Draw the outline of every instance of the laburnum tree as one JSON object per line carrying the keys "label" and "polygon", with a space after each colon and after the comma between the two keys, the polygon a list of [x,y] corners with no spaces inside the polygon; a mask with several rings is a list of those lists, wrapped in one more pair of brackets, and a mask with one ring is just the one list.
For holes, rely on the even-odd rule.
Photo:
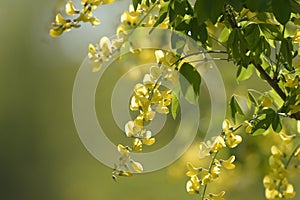
{"label": "laburnum tree", "polygon": [[[272,133],[274,137],[278,137],[281,142],[271,145],[269,161],[269,173],[264,176],[265,199],[290,199],[295,197],[296,190],[288,177],[289,171],[300,170],[300,151],[299,132],[289,132],[282,121],[289,118],[293,125],[300,127],[300,64],[299,60],[300,24],[300,0],[196,0],[193,4],[188,0],[132,0],[132,6],[120,16],[121,22],[116,29],[116,38],[111,39],[106,37],[101,38],[100,43],[88,45],[89,59],[94,63],[91,69],[95,72],[99,71],[103,63],[108,62],[116,53],[124,48],[128,48],[127,40],[130,31],[140,27],[145,27],[167,29],[178,32],[191,38],[202,46],[206,51],[222,55],[222,59],[232,62],[236,67],[236,75],[231,78],[241,81],[248,79],[255,71],[262,82],[266,82],[271,90],[263,91],[248,90],[246,98],[248,107],[247,116],[237,97],[234,93],[228,103],[231,115],[223,123],[217,136],[200,143],[200,159],[209,159],[208,166],[194,166],[189,162],[187,166],[188,170],[186,174],[189,178],[186,184],[187,193],[198,195],[200,199],[221,200],[225,199],[225,190],[218,193],[209,193],[208,185],[213,185],[222,171],[235,169],[235,154],[224,159],[221,152],[225,149],[233,149],[240,145],[244,137],[251,141],[251,135],[266,135]],[[176,119],[178,104],[178,95],[187,91],[182,87],[177,91],[161,86],[161,80],[168,80],[175,84],[181,81],[176,72],[178,72],[186,78],[191,86],[197,101],[202,101],[198,97],[201,80],[201,76],[188,60],[189,55],[183,55],[180,51],[170,52],[160,49],[155,49],[153,55],[156,59],[157,65],[152,67],[149,73],[145,75],[143,80],[134,87],[129,109],[138,113],[135,119],[129,120],[125,127],[126,136],[132,138],[132,145],[128,146],[120,144],[116,147],[120,153],[120,163],[116,164],[113,174],[114,180],[119,176],[132,176],[134,171],[139,173],[143,171],[143,165],[130,157],[131,152],[141,152],[144,145],[152,145],[156,142],[150,130],[145,129],[145,124],[155,118],[155,113],[170,114]],[[94,16],[93,11],[103,4],[112,4],[114,0],[81,0],[82,8],[75,8],[72,1],[67,2],[64,13],[58,13],[49,34],[54,37],[58,36],[73,29],[79,28],[81,24],[87,22],[94,26],[100,24],[100,20]],[[139,54],[142,50],[129,45],[130,53]],[[176,44],[178,49],[184,48],[184,44]],[[187,99],[192,99],[185,93]]]}

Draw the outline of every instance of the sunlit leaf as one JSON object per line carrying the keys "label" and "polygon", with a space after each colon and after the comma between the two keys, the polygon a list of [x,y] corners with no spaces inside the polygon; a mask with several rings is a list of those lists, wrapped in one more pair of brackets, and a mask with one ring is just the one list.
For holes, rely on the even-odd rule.
{"label": "sunlit leaf", "polygon": [[[180,83],[181,89],[186,98],[188,98],[188,100],[191,100],[192,96],[194,96],[196,101],[198,99],[200,90],[201,78],[200,74],[198,72],[191,64],[187,63],[183,63],[180,69],[180,72],[182,76],[180,76]],[[184,77],[187,80],[183,80]],[[188,82],[188,85],[185,83]]]}

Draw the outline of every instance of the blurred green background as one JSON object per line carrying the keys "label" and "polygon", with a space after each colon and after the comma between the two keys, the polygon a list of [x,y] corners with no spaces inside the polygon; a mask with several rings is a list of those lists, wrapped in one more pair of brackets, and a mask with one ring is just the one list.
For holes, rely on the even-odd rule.
{"label": "blurred green background", "polygon": [[[76,73],[87,53],[87,44],[97,42],[101,36],[114,34],[121,12],[127,9],[129,1],[118,1],[114,4],[103,6],[95,15],[101,19],[102,23],[99,27],[93,28],[87,24],[83,29],[73,31],[55,39],[49,37],[48,32],[56,11],[63,7],[63,1],[28,0],[30,1],[2,1],[0,8],[0,88],[1,93],[0,104],[0,199],[7,200],[96,200],[104,199],[108,200],[121,199],[125,200],[180,199],[199,199],[199,196],[189,196],[185,190],[185,184],[187,180],[185,162],[197,160],[197,143],[195,143],[194,150],[187,154],[173,165],[162,170],[148,174],[144,174],[130,178],[119,179],[118,184],[111,179],[111,170],[92,157],[81,143],[76,131],[72,116],[72,88]],[[261,167],[261,162],[268,162],[256,156],[256,147],[265,148],[268,154],[268,147],[256,145],[260,139],[255,138],[253,144],[237,150],[248,155],[244,160],[248,165],[226,175],[225,184],[220,183],[220,189],[230,187],[228,196],[232,195],[231,199],[253,199],[253,192],[258,195],[254,199],[263,199],[263,192],[261,177],[264,171]],[[233,78],[235,67],[225,62],[217,62],[224,77],[228,95],[242,91],[248,87],[259,89],[266,88],[265,84],[257,84],[257,78],[255,77],[238,86]],[[244,172],[246,169],[250,171],[247,176]]]}

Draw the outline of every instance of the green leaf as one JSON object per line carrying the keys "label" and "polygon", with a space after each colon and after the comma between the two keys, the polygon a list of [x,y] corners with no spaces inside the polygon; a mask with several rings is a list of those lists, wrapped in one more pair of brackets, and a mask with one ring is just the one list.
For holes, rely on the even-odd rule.
{"label": "green leaf", "polygon": [[250,11],[255,12],[266,12],[270,10],[271,6],[272,0],[246,0],[246,4]]}
{"label": "green leaf", "polygon": [[290,71],[294,70],[293,65],[292,67],[293,52],[292,54],[293,48],[291,41],[287,39],[283,39],[281,43],[280,52],[282,55],[285,63],[284,66],[288,71]]}
{"label": "green leaf", "polygon": [[243,2],[240,0],[226,0],[226,3],[231,5],[231,6],[235,8],[236,11],[241,11],[243,8]]}
{"label": "green leaf", "polygon": [[260,29],[266,38],[273,40],[281,40],[282,38],[282,36],[279,26],[266,23],[262,23],[258,24]]}
{"label": "green leaf", "polygon": [[252,108],[251,107],[252,102],[254,105],[255,106],[259,105],[258,104],[255,97],[254,96],[251,91],[248,91],[247,98],[247,102],[248,108]]}
{"label": "green leaf", "polygon": [[249,45],[250,50],[255,50],[257,47],[259,42],[258,38],[260,37],[260,30],[258,25],[256,24],[251,24],[247,26],[246,26],[244,30],[245,36],[247,41]]}
{"label": "green leaf", "polygon": [[291,7],[291,11],[296,14],[299,14],[300,12],[300,4],[295,0],[289,0],[290,2]]}
{"label": "green leaf", "polygon": [[205,21],[209,19],[213,24],[215,24],[220,16],[221,16],[225,2],[225,0],[211,1],[213,0],[196,0],[195,5],[195,16],[197,19],[199,24],[201,24],[205,22]]}
{"label": "green leaf", "polygon": [[247,41],[241,29],[233,29],[228,39],[227,50],[228,50],[229,58],[233,58],[234,63],[238,65],[248,66],[249,64],[249,56],[246,55],[249,49],[248,46],[249,46]]}
{"label": "green leaf", "polygon": [[[191,102],[192,102],[192,98],[191,98],[193,95],[193,99],[198,99],[200,91],[201,77],[197,70],[190,64],[188,63],[182,63],[184,64],[180,67],[180,71],[179,71],[182,76],[180,76],[180,83],[181,89],[186,98]],[[182,79],[186,78],[185,79],[185,80]]]}
{"label": "green leaf", "polygon": [[133,5],[135,12],[138,6],[138,4],[139,4],[143,1],[141,0],[132,0]]}
{"label": "green leaf", "polygon": [[282,127],[282,126],[279,115],[277,114],[275,115],[274,116],[272,123],[272,128],[276,133],[277,131],[277,133],[281,131]]}
{"label": "green leaf", "polygon": [[237,71],[236,79],[238,82],[241,81],[249,79],[252,75],[253,74],[254,66],[252,65],[248,65],[247,68],[243,67],[244,66],[239,66],[238,70]]}
{"label": "green leaf", "polygon": [[286,0],[272,0],[272,7],[274,15],[278,22],[279,22],[283,25],[284,25],[289,21],[291,14],[291,8],[290,1]]}
{"label": "green leaf", "polygon": [[231,111],[231,116],[235,124],[236,120],[236,114],[238,113],[242,115],[244,115],[244,114],[241,108],[234,95],[231,97],[230,104],[229,103]]}
{"label": "green leaf", "polygon": [[168,14],[169,10],[169,3],[167,2],[162,2],[160,11],[159,12],[158,18],[154,25],[153,26],[155,27],[162,23],[166,18]]}
{"label": "green leaf", "polygon": [[[268,130],[271,125],[273,126],[273,122],[276,117],[278,115],[273,109],[269,108],[261,110],[258,113],[259,116],[256,123],[253,128],[253,132],[256,132],[256,135],[258,135],[258,133],[262,134],[263,132],[264,134],[266,130]],[[265,131],[261,131],[257,132],[260,129],[265,130]],[[279,128],[275,127],[277,131]],[[275,123],[274,124],[275,126]],[[277,127],[277,124],[276,125]]]}
{"label": "green leaf", "polygon": [[260,33],[261,35],[259,27],[257,24],[251,24],[246,27],[245,26],[244,34],[245,32],[245,37],[249,45],[249,49],[252,51],[253,51],[257,50],[260,43],[260,40],[257,38],[260,38]]}
{"label": "green leaf", "polygon": [[199,24],[202,24],[203,23],[208,19],[209,15],[209,11],[211,4],[211,2],[207,0],[196,0],[194,8],[194,12],[195,16],[196,17]]}
{"label": "green leaf", "polygon": [[177,92],[173,90],[172,93],[172,104],[171,111],[173,119],[176,119],[179,106],[179,99],[178,101],[179,92]]}
{"label": "green leaf", "polygon": [[205,23],[204,23],[200,25],[199,28],[199,39],[202,44],[206,44],[206,42],[208,38],[208,33],[207,28]]}
{"label": "green leaf", "polygon": [[199,41],[201,42],[204,47],[206,46],[208,37],[208,33],[207,28],[205,23],[199,25],[196,18],[192,18],[189,25],[191,28],[191,36],[194,40]]}
{"label": "green leaf", "polygon": [[185,9],[187,8],[186,1],[181,1],[177,0],[175,1],[174,2],[174,11],[175,11],[177,15],[181,15],[183,17],[186,13],[187,10]]}
{"label": "green leaf", "polygon": [[261,52],[268,57],[270,57],[271,53],[271,48],[269,42],[264,38],[266,37],[262,36],[260,37],[261,47]]}
{"label": "green leaf", "polygon": [[279,107],[282,107],[284,103],[284,102],[280,96],[279,96],[277,92],[274,92],[276,91],[272,89],[272,91],[271,89],[268,93],[270,96],[271,97],[274,99],[274,103]]}
{"label": "green leaf", "polygon": [[219,42],[223,43],[227,41],[229,37],[231,30],[226,27],[224,27],[221,32],[218,39]]}
{"label": "green leaf", "polygon": [[214,24],[216,23],[218,19],[221,15],[222,14],[225,2],[225,0],[218,0],[217,2],[215,1],[210,0],[210,2],[212,2],[210,7],[209,10],[209,17],[210,21]]}

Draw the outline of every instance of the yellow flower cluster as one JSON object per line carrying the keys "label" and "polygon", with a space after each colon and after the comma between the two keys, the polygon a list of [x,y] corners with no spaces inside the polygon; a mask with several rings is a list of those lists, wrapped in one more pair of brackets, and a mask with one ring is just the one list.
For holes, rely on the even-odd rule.
{"label": "yellow flower cluster", "polygon": [[289,75],[288,75],[284,77],[286,81],[284,85],[286,89],[290,95],[294,100],[290,103],[289,108],[289,110],[288,115],[292,115],[300,112],[300,80],[299,75],[297,75],[293,77]]}
{"label": "yellow flower cluster", "polygon": [[169,109],[168,107],[171,103],[172,96],[171,94],[171,90],[167,88],[163,89],[161,85],[161,80],[165,79],[169,79],[174,80],[174,77],[176,77],[176,74],[173,69],[165,66],[152,66],[150,70],[150,74],[146,74],[143,80],[143,84],[140,83],[136,85],[134,89],[134,93],[131,99],[130,108],[133,111],[139,111],[139,115],[133,121],[129,121],[125,126],[125,130],[127,137],[135,137],[133,149],[138,151],[142,150],[142,144],[151,145],[155,142],[155,139],[151,137],[151,131],[146,131],[143,127],[144,122],[147,122],[153,120],[156,112],[163,114],[169,114]]}
{"label": "yellow flower cluster", "polygon": [[[242,137],[234,133],[237,129],[233,128],[228,120],[224,120],[222,129],[222,133],[218,136],[211,139],[213,141],[201,142],[200,147],[200,156],[199,154],[200,159],[211,156],[211,161],[209,167],[207,168],[198,167],[194,167],[191,163],[187,163],[187,167],[189,171],[185,174],[190,177],[190,180],[187,182],[186,187],[187,192],[191,194],[197,194],[201,192],[201,186],[203,186],[202,196],[204,198],[207,184],[212,182],[219,177],[222,167],[226,169],[233,169],[236,167],[233,163],[235,160],[235,156],[233,155],[229,157],[229,158],[225,160],[221,159],[217,159],[217,155],[222,149],[226,147],[230,148],[234,148],[242,142]],[[211,194],[206,195],[206,199],[215,200],[224,200],[223,196],[224,196],[225,192],[223,190],[220,194],[215,194],[209,193]]]}
{"label": "yellow flower cluster", "polygon": [[[150,8],[145,4],[139,4],[135,11],[132,5],[129,6],[129,10],[124,12],[121,16],[121,24],[117,27],[116,34],[116,38],[111,40],[107,37],[101,38],[99,43],[95,44],[89,44],[89,52],[88,54],[89,58],[92,62],[93,68],[93,72],[96,72],[100,70],[103,62],[107,62],[114,54],[116,52],[120,51],[121,48],[126,46],[127,42],[129,44],[131,53],[138,53],[141,51],[134,48],[132,43],[128,42],[129,30],[135,28],[140,22],[142,26],[145,22],[150,20],[148,19],[152,16],[150,12],[146,12]],[[152,4],[153,8],[160,6],[158,5]],[[145,24],[149,24],[148,22]]]}
{"label": "yellow flower cluster", "polygon": [[60,14],[62,13],[58,13],[55,18],[55,22],[52,23],[52,28],[50,31],[50,36],[55,37],[60,35],[64,32],[68,32],[69,31],[73,28],[79,28],[80,26],[79,22],[90,22],[93,26],[96,25],[100,24],[100,20],[95,17],[92,12],[93,11],[98,8],[99,5],[104,4],[110,4],[114,2],[114,0],[82,0],[81,3],[83,6],[81,10],[82,11],[77,10],[74,6],[73,2],[72,1],[68,1],[65,6],[65,13],[70,16],[78,15],[76,18],[72,19],[66,19]]}
{"label": "yellow flower cluster", "polygon": [[[280,132],[279,135],[282,141],[281,149],[274,144],[271,148],[271,155],[269,158],[269,165],[271,169],[269,173],[264,177],[263,182],[265,189],[265,194],[266,198],[271,200],[284,199],[289,199],[294,197],[296,193],[293,186],[289,181],[287,177],[288,175],[288,168],[290,165],[293,158],[300,160],[300,145],[297,146],[293,152],[288,158],[287,151],[289,151],[288,145],[292,143],[296,135],[288,135],[283,132]],[[295,168],[298,168],[299,165],[294,165]]]}
{"label": "yellow flower cluster", "polygon": [[130,147],[119,144],[117,148],[121,155],[120,159],[119,160],[119,165],[115,165],[115,168],[112,173],[112,177],[115,181],[118,175],[119,176],[129,177],[133,175],[132,168],[135,172],[140,173],[143,171],[143,166],[138,162],[133,160],[130,156],[130,151],[132,151]]}
{"label": "yellow flower cluster", "polygon": [[[156,3],[151,6],[153,7],[148,7],[145,3],[139,4],[136,10],[133,9],[135,8],[131,5],[129,6],[129,10],[125,12],[121,15],[121,22],[125,25],[129,26],[130,27],[136,27],[139,25],[143,27],[153,27],[155,23],[157,20],[157,12],[161,6],[159,1],[156,2]],[[162,22],[162,23],[158,25],[158,27],[163,28],[168,28],[168,19],[167,19]],[[148,12],[146,11],[150,11],[150,8],[152,12]]]}
{"label": "yellow flower cluster", "polygon": [[143,82],[135,85],[133,94],[130,103],[130,110],[139,112],[138,113],[137,117],[133,120],[128,121],[125,126],[125,132],[127,137],[133,138],[133,143],[132,148],[122,146],[124,145],[119,144],[118,149],[121,154],[120,162],[113,173],[113,177],[117,175],[124,176],[130,176],[132,173],[128,164],[129,163],[138,174],[144,170],[141,164],[135,161],[130,158],[130,152],[135,151],[135,152],[142,151],[144,145],[152,145],[156,142],[150,130],[145,129],[144,124],[146,122],[152,121],[157,113],[165,114],[169,114],[169,105],[171,104],[172,98],[171,92],[172,90],[162,85],[162,81],[169,81],[175,84],[178,83],[178,76],[174,69],[162,64],[167,62],[170,54],[161,50],[157,50],[155,53],[157,64],[150,68],[150,73],[144,75]]}

